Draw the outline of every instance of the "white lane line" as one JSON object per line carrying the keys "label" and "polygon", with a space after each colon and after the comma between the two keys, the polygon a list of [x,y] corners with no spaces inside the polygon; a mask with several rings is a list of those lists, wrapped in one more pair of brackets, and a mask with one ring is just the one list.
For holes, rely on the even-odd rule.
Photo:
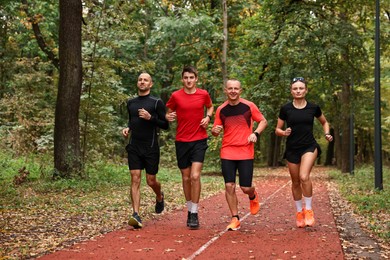
{"label": "white lane line", "polygon": [[[184,259],[188,260],[192,260],[197,256],[199,255],[204,251],[213,243],[220,237],[225,234],[228,230],[226,229],[216,235],[203,245],[195,252],[190,256]],[[265,199],[259,204],[262,206],[269,200],[274,196],[281,190],[291,183],[291,181],[289,181],[281,187]],[[239,219],[241,220],[245,220],[250,214],[250,212],[249,212],[243,217]]]}

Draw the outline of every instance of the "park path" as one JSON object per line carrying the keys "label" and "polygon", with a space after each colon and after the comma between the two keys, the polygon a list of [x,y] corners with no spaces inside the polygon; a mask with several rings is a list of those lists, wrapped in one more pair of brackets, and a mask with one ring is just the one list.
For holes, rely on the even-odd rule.
{"label": "park path", "polygon": [[249,214],[249,201],[238,189],[240,215],[241,219],[241,229],[237,231],[225,231],[230,219],[229,212],[224,193],[217,194],[200,202],[200,222],[201,228],[197,230],[189,230],[186,226],[186,209],[163,213],[148,221],[144,221],[144,228],[135,230],[131,227],[106,234],[93,240],[83,242],[66,249],[41,257],[40,260],[55,259],[135,259],[237,259],[344,259],[338,231],[332,213],[325,176],[314,168],[312,175],[314,186],[314,210],[317,224],[311,228],[295,228],[295,211],[291,195],[291,184],[286,168],[285,175],[260,177],[254,180],[261,202],[260,212],[254,216]]}

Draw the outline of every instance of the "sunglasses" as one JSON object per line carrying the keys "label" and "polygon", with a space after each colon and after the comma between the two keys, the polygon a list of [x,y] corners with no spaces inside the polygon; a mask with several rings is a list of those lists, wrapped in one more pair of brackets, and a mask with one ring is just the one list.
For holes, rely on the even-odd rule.
{"label": "sunglasses", "polygon": [[305,83],[305,79],[302,77],[294,77],[292,80],[291,84],[292,82],[292,84],[297,82],[298,81]]}

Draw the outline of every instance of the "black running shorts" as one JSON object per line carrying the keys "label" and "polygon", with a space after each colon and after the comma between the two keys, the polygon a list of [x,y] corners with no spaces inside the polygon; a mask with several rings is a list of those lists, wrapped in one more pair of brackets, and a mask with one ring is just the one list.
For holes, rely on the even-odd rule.
{"label": "black running shorts", "polygon": [[301,158],[304,154],[310,152],[314,152],[316,148],[318,152],[317,157],[318,158],[319,157],[321,153],[321,149],[319,145],[318,144],[314,144],[309,146],[297,149],[289,149],[285,151],[284,156],[283,158],[287,160],[287,161],[291,163],[298,164],[301,162]]}
{"label": "black running shorts", "polygon": [[239,179],[239,182],[240,186],[245,187],[252,187],[253,169],[253,164],[254,160],[253,159],[243,160],[233,160],[221,159],[221,164],[222,172],[224,179],[225,183],[231,183],[231,182],[235,183],[236,181],[236,174],[238,170]]}
{"label": "black running shorts", "polygon": [[193,162],[199,162],[203,163],[204,161],[206,151],[208,147],[207,140],[208,139],[201,139],[203,140],[199,140],[191,142],[181,142],[177,141],[175,142],[176,152],[177,161],[179,169],[183,169],[187,168],[191,166]]}
{"label": "black running shorts", "polygon": [[155,175],[158,173],[158,169],[160,157],[160,151],[159,146],[156,145],[152,147],[142,144],[129,144],[125,147],[128,153],[128,161],[129,169],[132,170],[145,169],[147,174]]}

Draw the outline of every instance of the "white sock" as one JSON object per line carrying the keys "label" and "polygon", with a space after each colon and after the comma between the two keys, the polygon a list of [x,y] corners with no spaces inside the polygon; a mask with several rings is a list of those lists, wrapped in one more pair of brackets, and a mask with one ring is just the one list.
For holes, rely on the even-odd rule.
{"label": "white sock", "polygon": [[304,197],[305,203],[305,209],[308,210],[312,210],[312,197]]}
{"label": "white sock", "polygon": [[295,200],[295,204],[296,206],[297,212],[302,212],[303,209],[302,200],[297,200],[296,202]]}
{"label": "white sock", "polygon": [[188,211],[191,212],[192,206],[192,201],[187,201],[186,203]]}
{"label": "white sock", "polygon": [[198,213],[198,203],[194,203],[192,202],[191,214],[192,213]]}

